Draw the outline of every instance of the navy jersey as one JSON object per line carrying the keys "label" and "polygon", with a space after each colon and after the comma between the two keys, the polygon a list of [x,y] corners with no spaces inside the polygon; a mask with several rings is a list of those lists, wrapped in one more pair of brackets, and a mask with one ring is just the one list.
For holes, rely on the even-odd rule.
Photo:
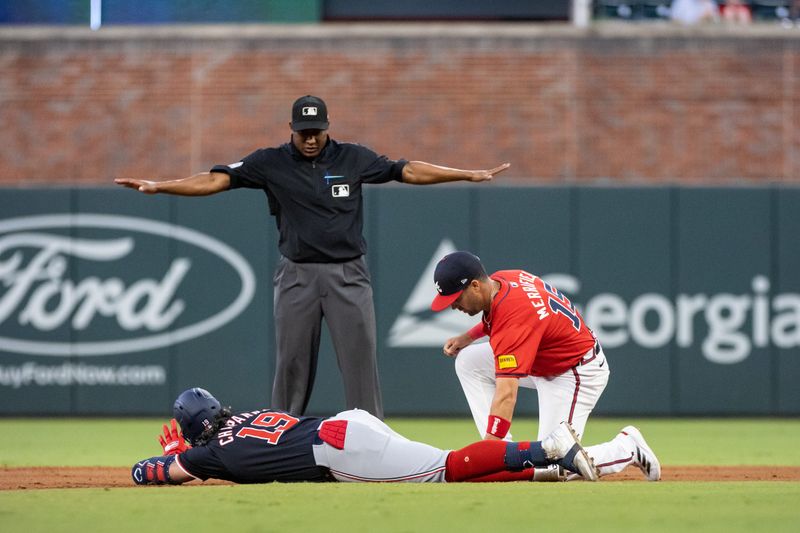
{"label": "navy jersey", "polygon": [[188,473],[203,480],[210,478],[227,480],[237,483],[262,483],[276,481],[329,481],[327,468],[317,466],[314,459],[312,446],[317,438],[317,431],[324,418],[306,417],[294,417],[284,412],[266,409],[233,415],[207,445],[194,447],[179,455],[177,459],[180,466]]}

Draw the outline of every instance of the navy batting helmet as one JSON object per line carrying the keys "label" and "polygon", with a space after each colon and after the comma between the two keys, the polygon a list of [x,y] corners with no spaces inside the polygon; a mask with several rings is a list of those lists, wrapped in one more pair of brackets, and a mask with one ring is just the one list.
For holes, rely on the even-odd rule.
{"label": "navy batting helmet", "polygon": [[216,414],[220,412],[221,406],[218,400],[204,389],[197,387],[186,390],[180,394],[173,405],[173,415],[180,425],[183,435],[194,445],[198,437],[213,424]]}

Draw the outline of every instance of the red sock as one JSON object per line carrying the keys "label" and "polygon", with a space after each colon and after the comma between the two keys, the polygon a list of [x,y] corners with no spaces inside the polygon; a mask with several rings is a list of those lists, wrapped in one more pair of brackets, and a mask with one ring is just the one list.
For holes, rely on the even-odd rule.
{"label": "red sock", "polygon": [[[454,482],[471,481],[476,478],[480,478],[494,474],[508,472],[504,461],[507,442],[495,440],[484,440],[472,444],[450,453],[446,461],[445,478],[447,482]],[[513,472],[514,475],[520,472]],[[532,473],[528,479],[532,478]]]}

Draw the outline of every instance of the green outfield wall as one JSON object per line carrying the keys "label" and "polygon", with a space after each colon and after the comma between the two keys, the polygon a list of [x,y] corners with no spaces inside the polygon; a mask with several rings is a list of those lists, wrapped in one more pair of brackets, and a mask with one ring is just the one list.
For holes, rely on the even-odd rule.
{"label": "green outfield wall", "polygon": [[[386,414],[465,415],[469,412],[449,360],[440,353],[443,340],[472,326],[472,319],[451,311],[435,315],[427,309],[433,295],[432,270],[439,257],[457,248],[475,251],[490,270],[520,267],[547,278],[576,303],[603,343],[613,373],[596,413],[620,415],[786,415],[800,412],[800,188],[784,186],[727,188],[438,186],[422,188],[388,185],[367,188],[365,225],[378,321],[378,354]],[[274,221],[268,216],[264,194],[241,190],[206,198],[148,196],[113,188],[0,189],[0,415],[168,414],[175,395],[188,386],[203,385],[228,404],[243,407],[268,402],[273,372],[272,272],[278,256]],[[334,352],[325,332],[311,412],[325,415],[345,407]],[[523,413],[536,413],[535,393],[522,391]]]}

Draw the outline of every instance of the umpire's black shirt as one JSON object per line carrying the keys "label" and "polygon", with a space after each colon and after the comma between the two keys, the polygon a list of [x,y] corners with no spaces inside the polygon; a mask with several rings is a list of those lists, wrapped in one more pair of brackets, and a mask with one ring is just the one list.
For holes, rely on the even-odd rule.
{"label": "umpire's black shirt", "polygon": [[230,189],[244,187],[264,190],[267,196],[271,214],[275,216],[279,234],[279,249],[282,255],[296,262],[342,262],[354,259],[366,253],[366,245],[363,235],[363,212],[362,183],[384,183],[392,180],[401,181],[405,160],[393,161],[357,144],[337,142],[330,138],[317,158],[312,160],[305,157],[290,142],[275,148],[260,149],[231,165],[216,165],[210,171],[227,173],[230,177]]}

